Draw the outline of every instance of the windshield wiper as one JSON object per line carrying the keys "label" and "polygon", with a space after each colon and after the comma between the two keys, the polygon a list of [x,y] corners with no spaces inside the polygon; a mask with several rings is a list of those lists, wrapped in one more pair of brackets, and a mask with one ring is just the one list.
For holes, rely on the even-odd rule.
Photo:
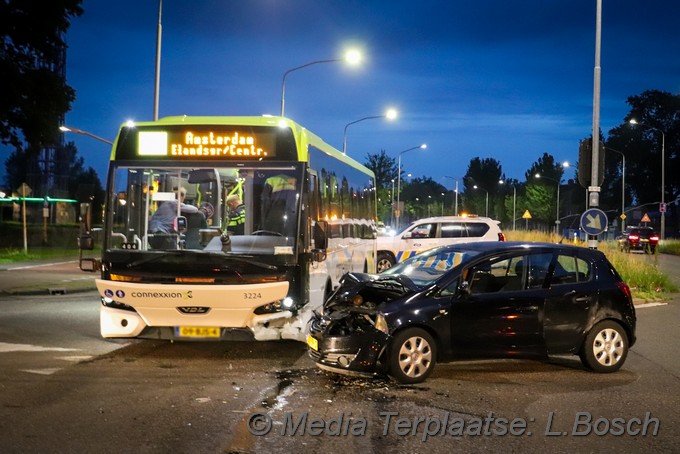
{"label": "windshield wiper", "polygon": [[151,263],[164,258],[170,254],[175,256],[178,255],[199,255],[203,256],[207,254],[212,257],[248,264],[268,270],[278,270],[277,266],[253,260],[253,256],[241,257],[234,256],[220,252],[212,251],[205,252],[198,250],[167,250],[162,252],[157,253],[150,257],[145,257],[139,260],[130,263],[126,265],[128,269],[137,267],[144,264]]}

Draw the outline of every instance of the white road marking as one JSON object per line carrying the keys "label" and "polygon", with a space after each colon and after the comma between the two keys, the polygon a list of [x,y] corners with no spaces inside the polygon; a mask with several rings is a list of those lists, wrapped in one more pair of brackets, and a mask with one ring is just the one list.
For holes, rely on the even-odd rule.
{"label": "white road marking", "polygon": [[73,260],[75,261],[58,262],[36,265],[29,265],[10,268],[6,268],[6,271],[19,270],[34,268],[51,266],[58,265],[62,265],[74,263],[78,263],[78,261]]}
{"label": "white road marking", "polygon": [[43,369],[28,369],[22,370],[20,371],[24,372],[41,375],[49,375],[53,374],[58,371],[62,369],[60,368],[45,368]]}
{"label": "white road marking", "polygon": [[79,351],[80,349],[65,348],[57,347],[46,347],[27,344],[16,344],[6,343],[0,342],[0,353],[15,352],[23,351],[30,352],[36,352],[53,351],[62,352]]}
{"label": "white road marking", "polygon": [[635,309],[645,308],[649,307],[664,306],[669,304],[667,303],[656,302],[654,303],[646,303],[634,305]]}
{"label": "white road marking", "polygon": [[55,359],[74,362],[80,362],[89,360],[94,356],[88,355],[84,355],[82,356],[69,356],[55,357]]}

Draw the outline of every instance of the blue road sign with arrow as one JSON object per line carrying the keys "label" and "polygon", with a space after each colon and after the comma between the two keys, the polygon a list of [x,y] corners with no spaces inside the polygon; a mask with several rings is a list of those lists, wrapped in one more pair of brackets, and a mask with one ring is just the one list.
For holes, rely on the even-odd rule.
{"label": "blue road sign with arrow", "polygon": [[581,217],[580,222],[581,229],[588,234],[595,236],[601,234],[607,229],[608,221],[606,214],[602,210],[595,208],[591,208],[584,212]]}

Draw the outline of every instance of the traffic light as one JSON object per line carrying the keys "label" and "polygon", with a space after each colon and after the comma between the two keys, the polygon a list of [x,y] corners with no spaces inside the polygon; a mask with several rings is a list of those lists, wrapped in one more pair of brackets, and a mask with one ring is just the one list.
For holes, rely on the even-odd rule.
{"label": "traffic light", "polygon": [[580,185],[586,189],[590,186],[601,186],[604,180],[605,160],[605,148],[604,143],[600,140],[598,152],[598,181],[592,184],[591,180],[592,166],[592,139],[588,138],[581,141],[579,145],[578,179]]}

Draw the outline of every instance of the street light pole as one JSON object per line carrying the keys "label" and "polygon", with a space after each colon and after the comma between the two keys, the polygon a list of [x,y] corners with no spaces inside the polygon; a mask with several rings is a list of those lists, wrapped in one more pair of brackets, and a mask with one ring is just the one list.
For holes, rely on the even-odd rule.
{"label": "street light pole", "polygon": [[393,179],[390,181],[392,182],[391,201],[391,213],[390,226],[394,226],[394,196],[395,184],[395,180]]}
{"label": "street light pole", "polygon": [[400,199],[401,163],[401,156],[405,153],[413,150],[420,149],[427,149],[427,144],[421,144],[421,145],[404,150],[400,152],[398,156],[398,172],[397,195],[397,217],[396,215],[397,221],[396,223],[397,229],[399,232],[401,214]]}
{"label": "street light pole", "polygon": [[457,216],[458,214],[458,179],[450,176],[444,176],[444,178],[448,178],[454,180],[455,182],[455,188],[454,190],[455,194],[454,211],[454,215]]}
{"label": "street light pole", "polygon": [[107,144],[112,145],[113,143],[112,141],[105,139],[83,130],[73,127],[63,125],[59,127],[60,131],[65,132],[71,132],[89,137]]}
{"label": "street light pole", "polygon": [[395,109],[388,109],[385,114],[381,115],[372,116],[368,116],[351,122],[345,125],[344,129],[343,140],[343,154],[346,154],[347,132],[347,128],[351,125],[367,120],[371,119],[386,118],[389,120],[397,119],[396,118],[398,114]]}
{"label": "street light pole", "polygon": [[485,191],[486,193],[486,197],[485,212],[485,216],[488,217],[488,190],[485,189],[477,186],[478,185],[474,185],[473,188],[476,189],[481,189]]}
{"label": "street light pole", "polygon": [[661,216],[660,237],[662,242],[665,238],[665,208],[666,210],[665,201],[665,132],[658,128],[639,123],[634,119],[632,119],[628,122],[633,125],[639,125],[645,128],[657,131],[662,134],[661,162],[661,201],[660,212]]}
{"label": "street light pole", "polygon": [[626,161],[624,153],[618,150],[613,149],[609,147],[605,147],[606,150],[612,151],[621,155],[622,157],[622,188],[621,192],[622,192],[621,224],[621,231],[625,230],[625,165]]}
{"label": "street light pole", "polygon": [[288,70],[283,74],[281,88],[281,110],[280,115],[284,117],[285,97],[285,84],[286,78],[289,74],[293,72],[313,65],[325,63],[333,63],[338,62],[345,61],[351,64],[357,64],[361,61],[361,56],[359,52],[355,50],[351,50],[345,54],[344,58],[321,60],[313,61],[293,68]]}
{"label": "street light pole", "polygon": [[159,112],[160,81],[161,50],[162,32],[162,25],[161,21],[162,15],[162,0],[159,0],[158,20],[157,29],[156,57],[155,62],[155,71],[154,94],[153,121],[158,120]]}
{"label": "street light pole", "polygon": [[[513,228],[513,232],[515,229],[516,209],[516,185],[513,184]],[[505,180],[499,180],[499,184],[505,184]]]}

